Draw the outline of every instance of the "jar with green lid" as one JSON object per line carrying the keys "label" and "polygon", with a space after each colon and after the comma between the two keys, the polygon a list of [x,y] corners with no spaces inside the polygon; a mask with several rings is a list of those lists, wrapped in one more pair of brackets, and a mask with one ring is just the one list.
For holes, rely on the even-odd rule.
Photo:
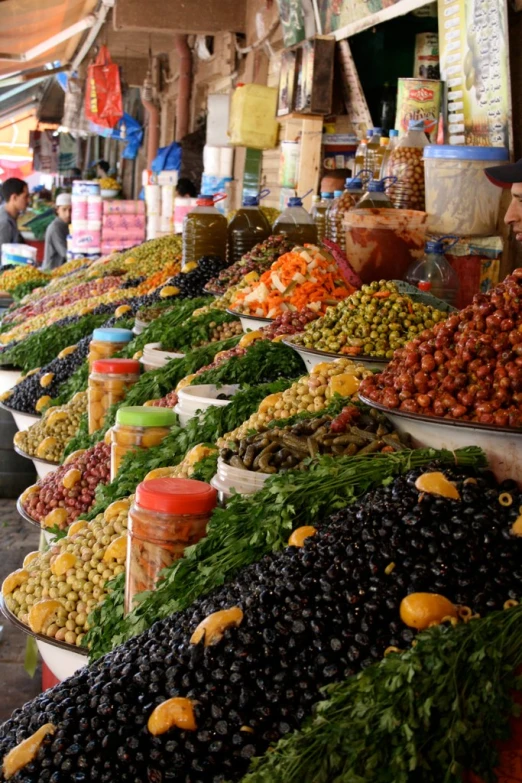
{"label": "jar with green lid", "polygon": [[106,359],[110,359],[126,347],[133,338],[132,330],[119,328],[100,328],[94,330],[89,346],[88,364],[90,370],[94,361]]}
{"label": "jar with green lid", "polygon": [[90,434],[95,432],[103,426],[107,411],[113,404],[121,402],[125,397],[129,389],[139,380],[141,367],[139,361],[134,360],[111,358],[93,362],[88,382],[88,421]]}
{"label": "jar with green lid", "polygon": [[161,571],[182,557],[186,548],[195,544],[205,536],[208,522],[217,503],[217,491],[207,483],[190,479],[170,478],[160,478],[143,482],[137,486],[134,501],[129,513],[127,547],[127,560],[125,594],[125,613],[132,611],[135,594],[155,589]]}
{"label": "jar with green lid", "polygon": [[177,421],[176,415],[172,409],[166,408],[158,408],[143,406],[122,407],[116,413],[116,423],[111,430],[111,481],[116,477],[122,460],[128,451],[143,450],[159,444],[169,433],[171,428]]}

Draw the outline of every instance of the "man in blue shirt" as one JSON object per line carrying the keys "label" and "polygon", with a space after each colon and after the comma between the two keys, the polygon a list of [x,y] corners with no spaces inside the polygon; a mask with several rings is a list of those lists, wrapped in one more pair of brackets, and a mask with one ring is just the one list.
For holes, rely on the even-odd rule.
{"label": "man in blue shirt", "polygon": [[24,244],[24,240],[17,226],[17,220],[20,214],[26,211],[29,203],[29,190],[26,182],[17,178],[9,178],[2,185],[1,192],[3,199],[3,203],[0,209],[0,257],[3,244],[18,243]]}

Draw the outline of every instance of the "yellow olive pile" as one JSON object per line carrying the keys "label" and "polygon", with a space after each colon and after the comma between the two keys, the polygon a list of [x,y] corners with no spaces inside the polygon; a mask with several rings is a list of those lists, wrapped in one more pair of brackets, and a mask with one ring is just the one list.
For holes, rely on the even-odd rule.
{"label": "yellow olive pile", "polygon": [[77,433],[82,415],[87,411],[87,392],[79,392],[63,407],[53,407],[48,409],[41,420],[32,425],[29,429],[16,433],[14,440],[15,444],[28,455],[53,462],[59,463],[66,445]]}
{"label": "yellow olive pile", "polygon": [[200,444],[191,449],[187,454],[181,463],[175,466],[155,469],[149,472],[145,477],[144,481],[161,478],[189,478],[193,475],[196,465],[205,458],[217,452],[217,448]]}
{"label": "yellow olive pile", "polygon": [[9,610],[22,622],[29,626],[32,631],[72,645],[81,646],[85,633],[88,629],[88,615],[106,596],[105,583],[124,571],[127,547],[127,520],[131,497],[113,503],[105,511],[90,522],[79,520],[70,526],[67,537],[61,539],[45,553],[33,552],[26,556],[22,568],[9,575],[2,584],[2,594]]}

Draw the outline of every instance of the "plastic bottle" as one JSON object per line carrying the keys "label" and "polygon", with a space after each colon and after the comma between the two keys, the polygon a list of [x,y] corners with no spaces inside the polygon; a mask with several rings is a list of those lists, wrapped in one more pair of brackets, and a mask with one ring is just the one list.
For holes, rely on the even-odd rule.
{"label": "plastic bottle", "polygon": [[326,235],[326,216],[334,197],[334,192],[322,192],[320,197],[314,197],[316,199],[311,211],[311,215],[313,218],[317,229],[318,241],[320,242]]}
{"label": "plastic bottle", "polygon": [[[406,281],[423,291],[428,292],[455,307],[459,288],[459,279],[457,273],[446,259],[445,252],[456,243],[457,237],[447,236],[435,240],[427,241],[425,247],[425,254],[423,258],[411,264],[406,273]],[[455,240],[446,245],[446,240]]]}
{"label": "plastic bottle", "polygon": [[327,237],[341,247],[344,251],[346,248],[346,239],[344,225],[344,213],[355,207],[363,192],[363,185],[360,177],[346,178],[345,185],[345,190],[341,192],[336,191],[337,196],[327,214]]}
{"label": "plastic bottle", "polygon": [[196,261],[203,256],[214,255],[226,260],[227,238],[227,219],[213,206],[217,196],[202,194],[197,198],[197,206],[186,215],[183,221],[182,244],[182,259],[183,265],[189,262]]}
{"label": "plastic bottle", "polygon": [[297,245],[302,245],[306,243],[317,244],[317,228],[313,218],[303,207],[301,198],[297,197],[289,198],[287,207],[276,220],[273,226],[272,233],[285,235],[293,242]]}
{"label": "plastic bottle", "polygon": [[379,171],[377,175],[379,177],[382,170],[383,163],[387,153],[390,143],[390,139],[387,137],[381,137],[380,141],[380,145],[377,156],[377,164],[379,167]]}
{"label": "plastic bottle", "polygon": [[391,154],[397,145],[398,141],[398,131],[394,129],[389,131],[389,139],[387,147],[386,147],[381,167],[380,176],[381,179],[388,176],[388,172],[389,162]]}
{"label": "plastic bottle", "polygon": [[366,168],[373,174],[374,178],[378,178],[380,174],[380,165],[382,161],[380,153],[381,128],[375,127],[373,130],[371,138],[368,142],[367,146],[366,163]]}
{"label": "plastic bottle", "polygon": [[354,176],[356,176],[362,171],[366,168],[367,143],[367,139],[362,139],[359,143],[355,154],[354,165]]}
{"label": "plastic bottle", "polygon": [[409,124],[408,132],[397,144],[390,154],[386,175],[396,178],[396,182],[387,188],[388,195],[396,208],[425,211],[425,205],[424,159],[423,159],[424,149],[429,143],[424,130],[424,120],[412,120]]}
{"label": "plastic bottle", "polygon": [[357,203],[355,208],[358,209],[387,209],[394,208],[386,192],[386,180],[376,180],[369,181],[367,190]]}
{"label": "plastic bottle", "polygon": [[228,259],[230,264],[234,263],[247,253],[258,243],[263,241],[271,235],[271,227],[266,217],[259,207],[260,196],[249,197],[244,198],[242,207],[237,212],[228,226]]}

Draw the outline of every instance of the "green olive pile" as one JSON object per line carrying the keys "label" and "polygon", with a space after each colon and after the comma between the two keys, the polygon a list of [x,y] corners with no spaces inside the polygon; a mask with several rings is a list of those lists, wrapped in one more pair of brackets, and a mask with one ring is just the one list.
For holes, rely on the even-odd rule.
{"label": "green olive pile", "polygon": [[67,537],[61,539],[45,553],[34,552],[26,556],[22,568],[7,577],[2,588],[3,597],[9,610],[33,631],[72,645],[80,646],[88,627],[88,615],[106,596],[105,583],[124,571],[127,545],[127,518],[131,498],[115,502],[89,523],[80,519],[71,526]]}
{"label": "green olive pile", "polygon": [[202,347],[210,343],[225,340],[243,333],[241,322],[238,319],[233,321],[226,322],[219,324],[210,323],[211,332],[209,336],[209,340],[198,343],[194,343],[193,348]]}
{"label": "green olive pile", "polygon": [[401,347],[428,328],[432,327],[446,318],[446,314],[427,305],[415,302],[409,297],[399,293],[396,284],[382,280],[366,285],[334,307],[329,307],[323,317],[307,325],[303,333],[293,338],[295,343],[306,348],[355,356],[368,356],[384,359],[391,359],[395,350]]}
{"label": "green olive pile", "polygon": [[308,458],[321,454],[329,454],[333,456],[351,456],[379,452],[391,452],[402,450],[405,446],[386,418],[374,410],[364,413],[353,406],[348,406],[338,417],[326,416],[301,421],[291,426],[272,429],[230,442],[220,452],[220,456],[223,461],[235,468],[272,474],[294,469],[307,470]]}
{"label": "green olive pile", "polygon": [[67,404],[61,407],[55,407],[49,408],[41,419],[26,430],[17,433],[14,439],[15,444],[26,453],[32,457],[48,460],[57,464],[61,461],[62,454],[67,444],[77,433],[82,416],[87,410],[87,392],[78,392]]}

